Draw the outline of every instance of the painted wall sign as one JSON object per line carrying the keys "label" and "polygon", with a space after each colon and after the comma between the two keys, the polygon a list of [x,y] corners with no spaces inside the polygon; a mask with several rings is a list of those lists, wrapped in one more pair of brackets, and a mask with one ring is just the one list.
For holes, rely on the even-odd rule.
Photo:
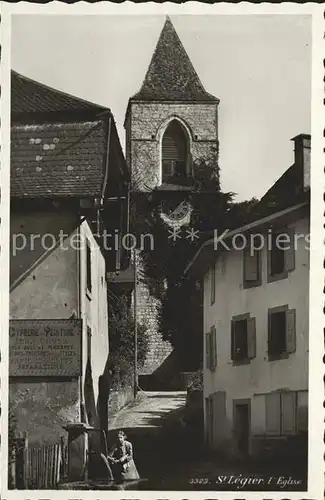
{"label": "painted wall sign", "polygon": [[71,319],[65,320],[11,320],[9,327],[9,376],[38,376],[42,377],[55,376],[79,376],[81,373],[81,340],[82,324],[81,320]]}

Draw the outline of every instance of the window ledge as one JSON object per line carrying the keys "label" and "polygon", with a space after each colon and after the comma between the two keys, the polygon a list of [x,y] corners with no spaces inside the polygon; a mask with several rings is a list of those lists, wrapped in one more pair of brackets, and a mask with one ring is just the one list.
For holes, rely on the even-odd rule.
{"label": "window ledge", "polygon": [[254,434],[256,435],[252,435],[253,440],[254,439],[269,440],[286,440],[296,435],[297,434],[285,435],[277,435],[259,434]]}
{"label": "window ledge", "polygon": [[248,289],[261,286],[262,285],[262,281],[263,280],[259,279],[255,281],[252,281],[244,280],[243,284],[243,288],[246,289]]}
{"label": "window ledge", "polygon": [[268,277],[268,283],[269,283],[282,280],[288,278],[288,271],[284,271],[284,272],[278,274],[272,275],[269,274]]}
{"label": "window ledge", "polygon": [[164,191],[168,190],[173,191],[190,191],[193,189],[193,185],[175,184],[163,182],[155,189]]}
{"label": "window ledge", "polygon": [[286,359],[288,359],[291,353],[287,352],[282,352],[284,353],[273,355],[268,355],[268,361],[276,361]]}
{"label": "window ledge", "polygon": [[237,366],[249,365],[251,360],[248,358],[246,358],[242,360],[232,360],[232,366],[236,367]]}

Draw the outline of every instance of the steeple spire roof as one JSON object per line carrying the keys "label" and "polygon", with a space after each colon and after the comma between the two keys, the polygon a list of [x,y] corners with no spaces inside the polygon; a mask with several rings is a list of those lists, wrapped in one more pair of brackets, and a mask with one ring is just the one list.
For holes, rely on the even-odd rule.
{"label": "steeple spire roof", "polygon": [[131,100],[157,100],[161,101],[168,100],[195,101],[218,101],[218,99],[207,92],[204,88],[179,38],[168,15],[157,44],[140,91],[131,98]]}

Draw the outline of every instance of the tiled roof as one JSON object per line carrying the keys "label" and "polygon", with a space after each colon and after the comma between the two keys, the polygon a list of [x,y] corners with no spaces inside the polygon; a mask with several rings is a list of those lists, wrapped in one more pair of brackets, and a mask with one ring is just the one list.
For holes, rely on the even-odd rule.
{"label": "tiled roof", "polygon": [[103,162],[106,142],[105,125],[101,120],[91,122],[56,123],[38,124],[13,124],[11,130],[11,196],[21,198],[54,197],[91,197],[100,195],[103,181]]}
{"label": "tiled roof", "polygon": [[131,98],[131,100],[173,100],[196,101],[213,101],[218,102],[217,98],[206,92],[174,28],[169,18],[167,18],[159,39],[142,86],[140,91]]}
{"label": "tiled roof", "polygon": [[94,104],[64,93],[46,86],[38,82],[12,71],[11,74],[11,111],[14,118],[18,115],[27,114],[34,115],[42,113],[50,114],[51,113],[61,113],[65,112],[70,113],[91,112],[95,115],[101,112],[108,111],[105,107]]}

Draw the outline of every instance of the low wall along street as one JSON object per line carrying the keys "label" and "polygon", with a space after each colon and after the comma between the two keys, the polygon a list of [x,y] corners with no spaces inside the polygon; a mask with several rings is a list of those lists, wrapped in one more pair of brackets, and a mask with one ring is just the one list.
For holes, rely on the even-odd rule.
{"label": "low wall along street", "polygon": [[9,330],[9,350],[10,354],[9,367],[9,373],[11,377],[46,377],[50,376],[69,377],[75,377],[81,375],[81,335],[82,327],[81,320],[11,320]]}

